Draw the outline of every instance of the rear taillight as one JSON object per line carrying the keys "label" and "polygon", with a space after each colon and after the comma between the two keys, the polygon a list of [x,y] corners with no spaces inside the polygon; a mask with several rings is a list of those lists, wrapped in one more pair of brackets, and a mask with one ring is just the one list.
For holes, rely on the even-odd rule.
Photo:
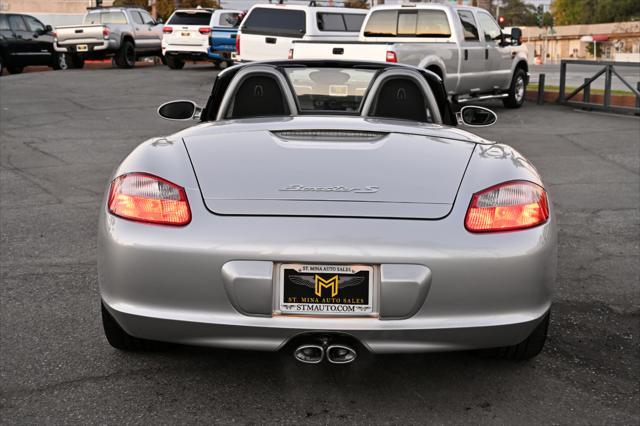
{"label": "rear taillight", "polygon": [[386,62],[397,63],[397,57],[395,52],[391,51],[387,51],[386,54]]}
{"label": "rear taillight", "polygon": [[173,32],[173,28],[169,26],[164,26],[163,29],[163,33],[166,34],[171,34]]}
{"label": "rear taillight", "polygon": [[530,228],[546,222],[549,217],[549,209],[547,196],[545,190],[538,185],[527,181],[511,181],[494,186],[473,195],[465,220],[465,228],[471,232],[497,232]]}
{"label": "rear taillight", "polygon": [[294,50],[292,47],[290,50],[289,48],[288,55],[288,60],[292,60],[294,55]]}
{"label": "rear taillight", "polygon": [[109,37],[110,31],[108,27],[103,27],[102,34],[103,32],[103,38],[107,39]]}
{"label": "rear taillight", "polygon": [[202,27],[198,29],[199,33],[205,35],[203,34],[207,34],[211,33],[211,28],[207,27]]}
{"label": "rear taillight", "polygon": [[110,190],[108,202],[108,209],[111,214],[130,220],[167,225],[182,226],[188,224],[191,220],[191,213],[184,188],[156,176],[144,173],[131,173],[120,176],[113,180]]}
{"label": "rear taillight", "polygon": [[236,52],[239,56],[240,52],[240,34],[238,34],[236,35],[235,48]]}

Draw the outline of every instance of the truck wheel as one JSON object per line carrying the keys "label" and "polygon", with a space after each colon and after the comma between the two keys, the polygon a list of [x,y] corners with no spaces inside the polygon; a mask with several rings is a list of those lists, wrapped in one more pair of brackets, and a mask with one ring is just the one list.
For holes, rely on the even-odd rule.
{"label": "truck wheel", "polygon": [[544,346],[547,336],[550,319],[550,312],[548,312],[543,319],[526,339],[518,344],[510,346],[484,350],[480,352],[481,355],[490,357],[516,361],[524,361],[535,357],[541,352]]}
{"label": "truck wheel", "polygon": [[515,72],[508,93],[508,97],[503,99],[503,103],[506,108],[519,108],[524,103],[526,90],[526,74],[524,70],[518,67]]}
{"label": "truck wheel", "polygon": [[69,55],[68,55],[64,53],[55,53],[54,56],[53,60],[52,67],[54,70],[66,70],[70,68],[71,68],[71,63]]}
{"label": "truck wheel", "polygon": [[84,58],[79,55],[71,55],[71,68],[78,69],[82,69],[84,66],[85,62]]}
{"label": "truck wheel", "polygon": [[135,61],[136,57],[135,52],[135,48],[132,42],[128,40],[124,40],[120,48],[117,52],[115,57],[115,61],[118,68],[122,68],[124,69],[129,68],[133,68],[135,65]]}
{"label": "truck wheel", "polygon": [[166,61],[169,68],[175,70],[184,68],[185,62],[177,58],[169,56],[170,57],[166,57]]}
{"label": "truck wheel", "polygon": [[101,308],[102,320],[105,336],[110,345],[117,349],[128,351],[146,351],[165,349],[168,345],[161,342],[152,341],[135,337],[130,335],[124,330],[120,326],[102,303]]}

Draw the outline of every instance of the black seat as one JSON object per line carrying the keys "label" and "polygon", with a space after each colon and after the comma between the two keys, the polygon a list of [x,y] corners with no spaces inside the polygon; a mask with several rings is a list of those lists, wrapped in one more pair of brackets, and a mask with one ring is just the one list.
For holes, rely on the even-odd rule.
{"label": "black seat", "polygon": [[378,91],[373,110],[372,116],[381,118],[404,119],[412,120],[422,122],[428,122],[426,103],[422,90],[415,82],[408,78],[399,77],[386,80]]}
{"label": "black seat", "polygon": [[230,118],[245,118],[265,116],[275,116],[290,115],[285,102],[285,98],[281,88],[277,81],[273,77],[266,75],[261,75],[257,76],[250,76],[242,82],[236,93]]}

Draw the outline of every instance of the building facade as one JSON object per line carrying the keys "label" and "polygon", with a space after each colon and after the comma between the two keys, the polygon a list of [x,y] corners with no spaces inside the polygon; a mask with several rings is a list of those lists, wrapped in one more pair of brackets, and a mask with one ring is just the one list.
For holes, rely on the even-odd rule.
{"label": "building facade", "polygon": [[595,50],[601,53],[599,59],[640,62],[640,21],[583,25],[575,25],[559,26],[552,28],[523,27],[523,41],[528,48],[531,61],[537,57],[540,62],[556,62],[562,59],[593,59],[594,43],[599,44]]}

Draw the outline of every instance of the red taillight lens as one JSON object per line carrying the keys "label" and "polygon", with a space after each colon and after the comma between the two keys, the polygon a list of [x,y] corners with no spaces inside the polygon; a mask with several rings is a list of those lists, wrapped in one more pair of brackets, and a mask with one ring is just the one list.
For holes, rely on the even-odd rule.
{"label": "red taillight lens", "polygon": [[163,33],[165,34],[169,34],[173,32],[173,28],[169,26],[164,26],[163,29]]}
{"label": "red taillight lens", "polygon": [[473,195],[465,220],[465,228],[471,232],[497,232],[530,228],[546,222],[549,217],[549,209],[547,196],[545,190],[538,185],[527,181],[511,181],[489,188]]}
{"label": "red taillight lens", "polygon": [[127,219],[144,222],[180,226],[188,224],[191,220],[191,215],[189,205],[184,188],[158,177],[144,173],[130,173],[118,177],[112,182],[108,201],[109,212],[117,216]]}
{"label": "red taillight lens", "polygon": [[395,52],[391,51],[387,51],[386,54],[386,62],[397,63],[397,57]]}
{"label": "red taillight lens", "polygon": [[103,38],[105,38],[105,39],[109,37],[110,31],[108,27],[103,27],[102,34],[103,32]]}
{"label": "red taillight lens", "polygon": [[200,34],[207,34],[211,33],[211,28],[207,27],[202,27],[198,30]]}
{"label": "red taillight lens", "polygon": [[236,52],[239,56],[240,52],[240,34],[238,34],[236,35],[235,48]]}
{"label": "red taillight lens", "polygon": [[292,49],[289,49],[288,54],[288,60],[292,60],[294,55],[294,49],[290,48]]}

